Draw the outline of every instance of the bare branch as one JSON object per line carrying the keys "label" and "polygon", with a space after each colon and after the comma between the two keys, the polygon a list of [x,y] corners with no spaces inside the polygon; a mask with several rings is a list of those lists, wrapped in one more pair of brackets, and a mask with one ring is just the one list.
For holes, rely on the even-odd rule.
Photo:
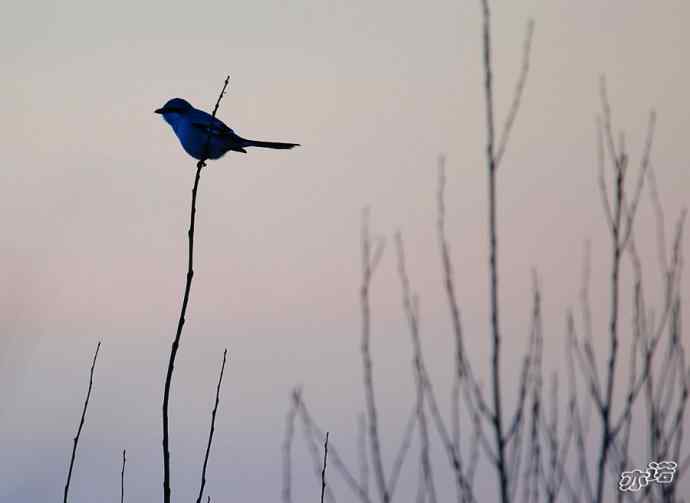
{"label": "bare branch", "polygon": [[614,224],[613,219],[611,205],[609,200],[604,167],[605,163],[604,155],[603,138],[605,134],[603,125],[601,123],[601,119],[597,118],[596,124],[597,142],[598,178],[600,192],[602,199],[602,205],[604,209],[607,223],[609,227],[609,231],[612,232]]}
{"label": "bare branch", "polygon": [[[368,494],[369,490],[369,468],[367,454],[367,447],[366,440],[367,442],[366,429],[366,418],[364,414],[360,414],[358,424],[358,446],[360,466],[360,483],[364,492]],[[389,482],[389,491],[392,492],[391,486]]]}
{"label": "bare branch", "polygon": [[[577,343],[572,313],[568,313],[566,328],[567,339],[566,352],[567,357],[568,377],[570,393],[568,411],[569,409],[569,420],[572,425],[578,457],[578,469],[576,474],[579,475],[580,486],[584,487],[586,492],[587,501],[592,502],[594,501],[593,489],[589,475],[589,459],[585,443],[586,429],[583,424],[582,417],[580,413],[577,390],[577,383],[575,371],[575,357],[574,355],[577,351]],[[590,396],[596,396],[592,391]]]}
{"label": "bare branch", "polygon": [[600,78],[600,97],[602,102],[603,118],[603,125],[602,123],[604,137],[605,137],[610,156],[615,166],[619,159],[613,136],[612,120],[611,115],[611,110],[606,87],[605,77],[602,75]]}
{"label": "bare branch", "polygon": [[523,48],[523,52],[522,63],[517,83],[513,95],[513,101],[506,119],[498,145],[499,145],[496,155],[496,164],[499,166],[505,152],[511,131],[520,106],[529,70],[531,47],[534,29],[534,19],[529,19],[527,23],[526,33]]}
{"label": "bare branch", "polygon": [[302,420],[304,437],[308,448],[312,457],[315,475],[321,480],[322,486],[322,492],[325,491],[325,495],[329,503],[335,503],[335,498],[330,487],[326,487],[323,483],[323,477],[325,477],[323,470],[323,466],[321,463],[319,449],[316,441],[317,439],[324,442],[328,436],[328,432],[324,437],[319,435],[318,439],[312,430],[312,426],[303,413],[302,415]]}
{"label": "bare branch", "polygon": [[582,280],[580,295],[581,306],[584,328],[584,356],[586,356],[587,370],[584,375],[589,376],[592,393],[594,393],[597,402],[601,402],[601,389],[598,369],[596,363],[594,356],[592,336],[592,328],[589,289],[591,274],[591,246],[588,240],[585,244],[583,263]]}
{"label": "bare branch", "polygon": [[126,450],[123,450],[122,460],[121,481],[121,503],[124,503],[124,475],[125,471],[126,455]]}
{"label": "bare branch", "polygon": [[[460,319],[460,313],[456,297],[455,288],[453,277],[453,271],[448,242],[446,238],[445,223],[445,187],[446,183],[445,170],[445,156],[440,156],[438,162],[438,177],[439,183],[437,197],[438,210],[437,229],[443,269],[444,284],[450,309],[455,343],[455,360],[457,380],[461,379],[466,373],[465,367],[469,364],[466,360],[463,337],[462,327]],[[459,391],[455,391],[454,394],[456,403]],[[455,425],[456,421],[454,421],[454,428],[458,428]],[[459,387],[456,382],[456,387]]]}
{"label": "bare branch", "polygon": [[324,503],[324,498],[326,486],[326,468],[327,464],[328,448],[329,432],[326,432],[326,435],[324,445],[324,449],[323,468],[321,474],[321,480],[322,484],[321,489],[321,498],[319,502]]}
{"label": "bare branch", "polygon": [[[329,449],[330,458],[334,466],[340,473],[346,483],[351,489],[360,499],[364,503],[371,503],[368,494],[364,492],[362,488],[345,464],[337,451],[336,446],[330,442]],[[293,392],[293,399],[297,403],[300,416],[306,433],[310,434],[311,438],[307,438],[308,445],[313,444],[312,438],[323,441],[325,434],[314,422],[298,389]],[[327,498],[329,490],[331,489],[327,488]],[[313,451],[313,447],[309,449]]]}
{"label": "bare branch", "polygon": [[419,333],[417,299],[412,293],[406,267],[404,248],[401,233],[397,232],[395,237],[397,246],[398,266],[398,271],[401,284],[404,310],[407,318],[412,340],[413,350],[413,363],[417,392],[417,419],[420,431],[420,461],[424,484],[431,503],[436,503],[436,493],[433,481],[431,463],[429,453],[429,437],[426,416],[424,412],[424,404],[426,372],[424,364],[420,338]]}
{"label": "bare branch", "polygon": [[390,477],[388,483],[388,491],[392,498],[397,484],[402,467],[411,443],[412,434],[418,418],[417,409],[417,405],[416,403],[412,410],[403,433],[402,440],[399,449],[392,466]]}
{"label": "bare branch", "polygon": [[641,163],[641,167],[632,201],[626,215],[626,221],[620,246],[623,250],[630,237],[633,228],[633,224],[645,179],[650,163],[651,151],[654,135],[656,116],[653,110],[650,114],[647,136]]}
{"label": "bare branch", "polygon": [[506,433],[504,442],[508,444],[511,438],[520,426],[523,419],[524,406],[530,377],[530,372],[532,365],[540,365],[540,360],[538,354],[541,347],[541,294],[536,271],[533,271],[533,302],[531,334],[528,342],[528,346],[526,351],[520,376],[519,384],[518,400],[511,424]]}
{"label": "bare branch", "polygon": [[361,350],[363,365],[364,383],[366,403],[366,408],[368,416],[369,438],[374,474],[382,503],[390,503],[390,496],[386,487],[378,427],[378,417],[373,380],[373,368],[370,350],[370,315],[369,292],[372,276],[383,250],[383,242],[379,241],[373,260],[371,253],[371,242],[369,230],[369,209],[364,209],[362,219],[362,281],[360,289],[360,298],[362,317],[362,331]]}
{"label": "bare branch", "polygon": [[[203,159],[198,161],[192,193],[192,197],[190,217],[190,224],[188,232],[188,262],[184,294],[175,336],[173,341],[165,380],[163,402],[162,407],[163,439],[164,497],[164,503],[171,503],[170,468],[169,433],[169,422],[168,413],[171,385],[175,361],[185,320],[193,276],[193,255],[197,192],[202,168],[206,165]],[[229,82],[229,76],[227,76],[214,108],[212,116],[214,119],[221,101]],[[210,139],[210,131],[207,140],[207,146]]]}
{"label": "bare branch", "polygon": [[292,394],[291,404],[286,417],[286,426],[283,447],[283,486],[282,495],[283,503],[292,503],[292,491],[291,487],[292,475],[292,444],[294,436],[295,419],[299,405],[299,402],[293,398],[299,395],[300,391],[296,388]]}
{"label": "bare branch", "polygon": [[666,249],[665,222],[664,211],[660,201],[653,167],[650,166],[647,172],[650,197],[654,211],[656,221],[657,243],[657,250],[660,270],[664,276],[667,272],[668,266]]}
{"label": "bare branch", "polygon": [[76,435],[73,440],[73,447],[71,455],[67,478],[64,490],[64,503],[67,503],[68,499],[68,493],[72,475],[73,468],[76,456],[76,452],[80,436],[84,425],[86,413],[93,385],[93,377],[96,361],[101,344],[99,340],[94,355],[90,371],[89,384],[81,416]]}
{"label": "bare branch", "polygon": [[504,440],[504,430],[502,412],[502,399],[500,369],[500,347],[501,343],[498,286],[498,270],[497,259],[498,253],[497,236],[496,165],[494,112],[491,53],[490,9],[487,0],[481,0],[483,24],[483,62],[485,97],[485,104],[487,127],[486,159],[488,175],[489,246],[490,306],[491,340],[492,354],[491,369],[493,429],[497,459],[497,466],[498,484],[501,503],[509,503],[509,491],[508,472]]}
{"label": "bare branch", "polygon": [[219,377],[217,386],[214,406],[212,412],[212,416],[208,440],[203,463],[201,478],[201,483],[196,503],[201,503],[202,497],[206,482],[206,471],[214,433],[216,416],[219,403],[219,395],[225,367],[227,354],[227,349],[224,349],[223,358]]}

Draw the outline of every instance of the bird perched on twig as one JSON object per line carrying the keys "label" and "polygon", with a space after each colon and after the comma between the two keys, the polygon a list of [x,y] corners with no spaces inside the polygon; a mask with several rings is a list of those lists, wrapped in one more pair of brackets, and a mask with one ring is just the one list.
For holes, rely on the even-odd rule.
{"label": "bird perched on twig", "polygon": [[245,147],[256,147],[276,149],[290,149],[300,144],[291,143],[260,141],[242,138],[220,120],[201,110],[196,109],[186,100],[179,98],[172,98],[162,108],[156,109],[155,113],[161,114],[166,122],[171,126],[185,151],[194,158],[201,161],[209,159],[217,159],[223,156],[227,151],[233,151],[246,153]]}

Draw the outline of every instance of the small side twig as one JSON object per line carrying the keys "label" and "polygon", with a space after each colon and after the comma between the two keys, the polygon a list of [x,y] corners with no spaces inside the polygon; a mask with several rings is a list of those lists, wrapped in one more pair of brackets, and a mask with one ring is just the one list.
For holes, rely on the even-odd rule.
{"label": "small side twig", "polygon": [[67,503],[68,499],[68,493],[72,475],[74,463],[76,456],[76,452],[80,436],[84,425],[86,412],[88,407],[93,384],[93,377],[96,361],[101,344],[101,342],[99,341],[94,355],[90,371],[89,385],[82,412],[80,421],[76,435],[73,440],[73,447],[69,467],[67,478],[64,490],[64,503]]}
{"label": "small side twig", "polygon": [[520,106],[529,70],[531,50],[531,46],[534,30],[534,20],[530,19],[527,24],[526,33],[523,48],[523,57],[519,77],[513,95],[513,101],[505,121],[500,139],[498,143],[498,149],[496,153],[496,165],[500,163],[507,147],[508,140]]}
{"label": "small side twig", "polygon": [[201,503],[202,497],[206,482],[206,471],[215,428],[215,423],[217,411],[219,403],[219,395],[225,367],[227,355],[227,349],[224,349],[223,358],[218,382],[216,392],[214,408],[213,409],[209,435],[203,464],[199,494],[195,503]]}
{"label": "small side twig", "polygon": [[[292,394],[292,398],[295,403],[304,428],[304,431],[308,448],[313,452],[314,439],[321,439],[325,438],[325,434],[315,423],[301,395],[300,390],[293,390]],[[343,479],[346,483],[357,496],[362,503],[372,503],[368,495],[362,488],[356,478],[347,467],[338,452],[335,445],[331,445],[329,449],[331,455],[331,459],[335,469],[338,470]],[[326,488],[326,498],[329,499],[329,494],[330,488]]]}
{"label": "small side twig", "polygon": [[[318,480],[321,480],[323,476],[323,463],[317,442],[324,442],[326,436],[316,429],[307,416],[303,404],[300,403],[303,431],[305,442],[312,458],[314,473]],[[335,503],[335,497],[330,487],[325,487],[325,498],[328,503]],[[334,461],[338,461],[337,453],[333,452]]]}

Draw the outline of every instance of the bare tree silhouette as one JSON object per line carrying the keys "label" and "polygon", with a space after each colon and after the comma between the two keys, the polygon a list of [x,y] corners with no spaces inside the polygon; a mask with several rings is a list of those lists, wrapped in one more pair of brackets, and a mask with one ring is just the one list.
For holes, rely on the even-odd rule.
{"label": "bare tree silhouette", "polygon": [[[514,392],[516,407],[506,414],[501,366],[502,334],[500,329],[497,177],[521,103],[530,66],[533,21],[528,22],[522,61],[511,105],[498,138],[496,134],[491,39],[491,13],[488,0],[481,0],[484,84],[487,141],[485,145],[488,187],[490,388],[487,396],[474,370],[477,364],[467,355],[450,245],[446,237],[446,160],[439,158],[437,205],[437,230],[444,288],[449,307],[454,347],[454,365],[449,423],[444,419],[421,352],[418,302],[407,274],[402,236],[396,233],[398,270],[403,298],[403,310],[411,335],[416,402],[392,470],[391,482],[386,486],[381,451],[381,428],[374,390],[369,294],[372,278],[383,252],[384,238],[371,239],[368,208],[364,211],[362,223],[362,281],[359,294],[362,317],[361,350],[366,411],[359,421],[360,481],[355,478],[333,448],[334,467],[360,501],[369,503],[367,446],[370,454],[379,501],[387,503],[393,500],[393,489],[415,429],[419,432],[419,488],[416,501],[436,501],[435,478],[429,447],[429,425],[435,429],[449,462],[459,503],[485,501],[487,496],[478,494],[474,483],[479,459],[484,459],[496,483],[497,499],[503,503],[522,501],[529,503],[562,501],[596,503],[612,500],[642,502],[682,502],[677,486],[690,468],[690,455],[683,456],[683,437],[690,383],[690,374],[682,338],[680,281],[682,265],[682,243],[685,209],[678,218],[669,254],[663,213],[651,161],[656,115],[650,112],[647,135],[635,180],[629,184],[631,170],[623,132],[616,142],[611,110],[603,78],[601,84],[601,113],[597,120],[598,182],[611,243],[607,343],[603,370],[597,362],[589,292],[590,250],[587,242],[580,295],[581,327],[572,308],[566,310],[565,378],[568,392],[561,397],[561,375],[556,371],[544,376],[542,309],[542,291],[537,271],[533,272],[531,325]],[[663,285],[661,305],[653,306],[644,287],[642,260],[635,244],[635,221],[646,184],[655,214],[659,267]],[[624,473],[661,460],[675,460],[675,483],[651,483],[635,492],[618,490]],[[323,440],[323,434],[307,410],[301,391],[294,391],[285,444],[286,460],[292,447],[291,439],[295,418],[300,417],[311,442]],[[630,330],[622,328],[623,263],[627,255],[631,263],[632,317]],[[643,434],[648,445],[644,460],[631,451],[631,439]],[[290,487],[291,470],[284,470],[284,487]],[[622,340],[630,347],[628,359],[622,353]],[[470,443],[463,442],[466,428]]]}

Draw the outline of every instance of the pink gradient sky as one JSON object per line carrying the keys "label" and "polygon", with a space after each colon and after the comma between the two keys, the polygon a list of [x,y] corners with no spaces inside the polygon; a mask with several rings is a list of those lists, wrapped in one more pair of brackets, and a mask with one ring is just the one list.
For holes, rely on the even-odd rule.
{"label": "pink gradient sky", "polygon": [[[199,193],[195,283],[174,386],[174,483],[180,495],[193,494],[222,347],[231,348],[216,446],[209,473],[211,494],[253,495],[257,501],[280,497],[280,446],[290,387],[300,383],[323,424],[349,445],[362,404],[358,309],[360,208],[371,205],[373,229],[389,237],[400,228],[408,245],[409,274],[421,301],[423,338],[429,361],[442,390],[450,373],[450,334],[435,233],[436,157],[448,154],[448,224],[462,313],[479,370],[487,363],[488,291],[483,102],[478,1],[422,3],[383,1],[278,2],[262,0],[246,4],[143,2],[13,3],[12,13],[0,20],[3,168],[0,172],[1,257],[0,367],[0,474],[0,500],[21,503],[59,495],[95,341],[104,341],[75,484],[73,501],[88,501],[101,492],[117,495],[119,449],[132,449],[131,498],[141,500],[160,495],[160,401],[164,366],[177,317],[184,276],[188,209],[194,164],[153,110],[175,95],[209,110],[227,73],[231,75],[230,90],[217,115],[244,137],[301,142],[301,149],[231,154],[204,170]],[[522,107],[498,182],[501,292],[508,355],[522,349],[528,332],[530,268],[538,268],[544,290],[549,364],[560,365],[564,310],[577,303],[584,241],[592,240],[594,321],[603,332],[607,299],[608,242],[596,182],[594,118],[599,109],[598,77],[606,73],[616,124],[626,130],[633,162],[638,162],[649,109],[658,113],[653,160],[669,228],[690,197],[687,47],[690,6],[686,1],[531,1],[494,4],[497,111],[502,122],[514,87],[527,17],[536,21],[531,70]],[[394,440],[412,400],[409,337],[403,322],[391,240],[373,288],[374,354],[383,418]],[[651,208],[644,200],[637,231],[654,291],[656,263]],[[298,489],[308,496],[313,477],[305,460]],[[507,375],[514,373],[520,360],[505,359]]]}

